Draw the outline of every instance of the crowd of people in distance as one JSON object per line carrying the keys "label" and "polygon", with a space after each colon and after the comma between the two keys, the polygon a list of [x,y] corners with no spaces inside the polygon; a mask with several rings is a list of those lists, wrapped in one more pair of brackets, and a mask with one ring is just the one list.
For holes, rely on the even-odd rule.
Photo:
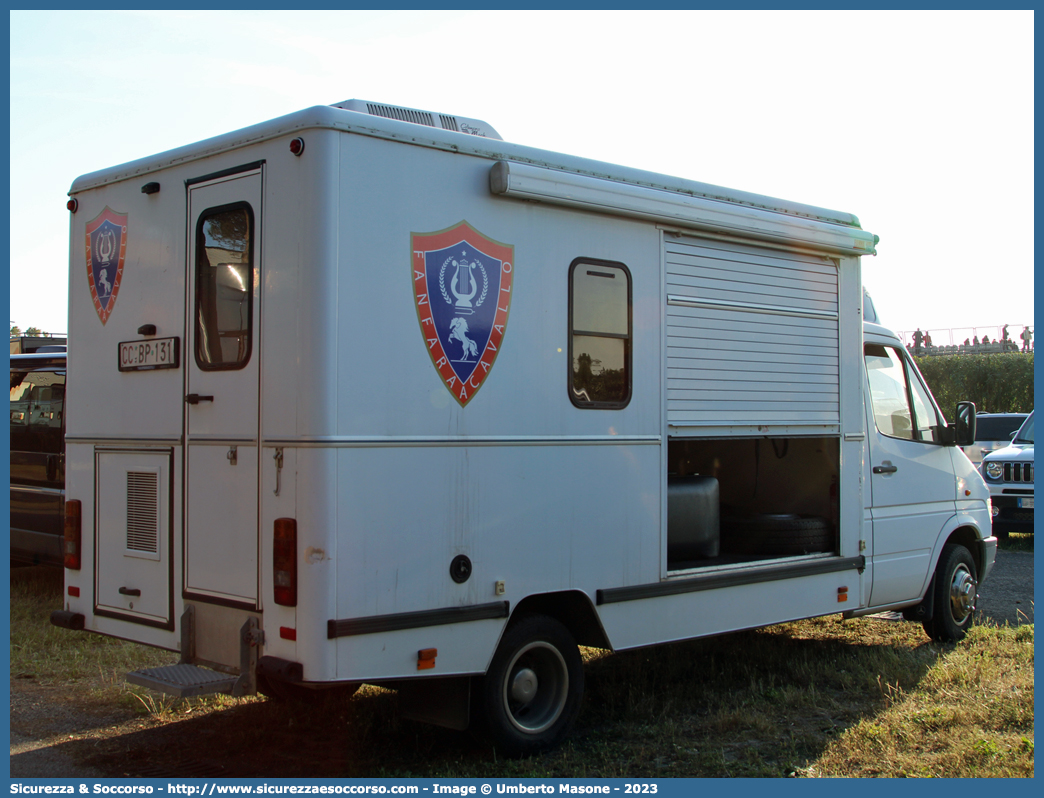
{"label": "crowd of people in distance", "polygon": [[933,343],[929,331],[922,332],[919,327],[912,335],[913,343],[907,345],[907,349],[913,354],[930,354],[939,349],[955,350],[972,354],[976,353],[997,352],[1022,352],[1027,353],[1033,351],[1033,332],[1028,326],[1024,326],[1019,336],[1022,342],[1021,349],[1018,343],[1009,336],[1009,325],[1005,324],[1002,328],[1000,337],[992,340],[985,333],[981,339],[976,335],[971,338],[966,338],[960,346],[937,347]]}

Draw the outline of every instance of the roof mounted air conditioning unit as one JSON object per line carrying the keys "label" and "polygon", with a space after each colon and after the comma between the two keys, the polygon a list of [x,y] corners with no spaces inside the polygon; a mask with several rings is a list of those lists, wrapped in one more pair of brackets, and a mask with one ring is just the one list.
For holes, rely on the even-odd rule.
{"label": "roof mounted air conditioning unit", "polygon": [[333,107],[436,128],[499,140],[504,140],[488,123],[475,119],[426,111],[404,107],[371,102],[355,99],[352,99],[337,103],[333,103]]}

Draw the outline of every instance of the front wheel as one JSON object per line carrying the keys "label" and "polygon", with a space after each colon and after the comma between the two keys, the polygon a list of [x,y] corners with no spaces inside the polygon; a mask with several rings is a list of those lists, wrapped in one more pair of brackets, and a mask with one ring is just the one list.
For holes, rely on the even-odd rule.
{"label": "front wheel", "polygon": [[977,596],[977,569],[972,555],[964,546],[957,544],[947,544],[943,549],[935,574],[934,587],[934,610],[932,619],[923,623],[926,632],[933,640],[939,642],[954,643],[963,639],[972,625]]}
{"label": "front wheel", "polygon": [[496,748],[509,756],[525,756],[556,746],[563,740],[578,715],[584,687],[584,675],[581,657],[574,639],[564,625],[549,617],[533,614],[522,619],[507,629],[487,673],[480,683],[475,709],[477,731],[486,733]]}

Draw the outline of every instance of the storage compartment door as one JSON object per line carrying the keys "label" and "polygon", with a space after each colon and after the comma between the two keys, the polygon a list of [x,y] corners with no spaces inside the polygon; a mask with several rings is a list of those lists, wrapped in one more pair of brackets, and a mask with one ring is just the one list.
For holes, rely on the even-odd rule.
{"label": "storage compartment door", "polygon": [[96,560],[95,613],[173,629],[172,564],[171,530],[172,522],[172,450],[150,450],[146,451],[101,451],[96,454]]}

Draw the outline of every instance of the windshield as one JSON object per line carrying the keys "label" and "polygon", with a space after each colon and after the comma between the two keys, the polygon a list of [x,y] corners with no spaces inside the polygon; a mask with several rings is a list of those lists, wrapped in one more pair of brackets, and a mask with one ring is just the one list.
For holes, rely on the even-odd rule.
{"label": "windshield", "polygon": [[1031,413],[1019,431],[1014,439],[1014,443],[1025,443],[1034,444],[1034,430],[1033,413]]}
{"label": "windshield", "polygon": [[1026,415],[993,415],[983,414],[976,417],[976,440],[987,441],[1001,441],[1006,442],[1012,439],[1014,434],[1026,420]]}

